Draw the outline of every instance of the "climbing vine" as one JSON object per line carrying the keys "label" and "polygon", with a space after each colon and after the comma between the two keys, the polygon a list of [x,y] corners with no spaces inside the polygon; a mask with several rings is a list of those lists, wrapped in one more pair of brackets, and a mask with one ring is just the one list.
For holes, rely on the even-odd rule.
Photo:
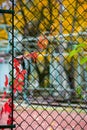
{"label": "climbing vine", "polygon": [[[15,73],[13,84],[13,88],[12,87],[11,85],[10,88],[12,91],[12,88],[15,95],[16,92],[22,92],[22,91],[24,84],[24,79],[26,72],[26,70],[21,70],[20,67],[20,63],[19,62],[15,57],[14,62],[14,75]],[[6,99],[6,102],[1,106],[0,107],[0,121],[2,119],[3,115],[3,114],[7,114],[8,116],[6,120],[7,124],[7,125],[11,125],[13,120],[11,114],[12,116],[12,110],[14,109],[15,105],[16,104],[12,104],[12,99],[10,96],[7,101]],[[1,102],[4,102],[4,99],[8,96],[8,92],[7,94],[6,90],[9,86],[9,80],[7,75],[5,75],[5,83],[4,81],[5,91],[3,93],[1,100]],[[3,128],[2,130],[4,130]]]}

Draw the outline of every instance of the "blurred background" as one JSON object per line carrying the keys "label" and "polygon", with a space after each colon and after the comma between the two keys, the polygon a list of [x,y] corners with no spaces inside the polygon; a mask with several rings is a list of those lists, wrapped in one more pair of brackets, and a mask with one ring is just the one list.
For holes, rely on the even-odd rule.
{"label": "blurred background", "polygon": [[[80,98],[83,93],[83,99],[87,99],[87,93],[86,95],[87,87],[87,63],[81,64],[80,62],[81,58],[85,56],[87,59],[87,47],[82,47],[87,44],[87,2],[83,0],[64,0],[60,1],[56,0],[22,0],[20,1],[14,0],[14,11],[15,9],[14,18],[14,58],[18,57],[22,56],[21,63],[22,69],[26,69],[27,73],[25,77],[25,93],[30,90],[31,90],[34,96],[39,94],[37,92],[45,93],[45,95],[50,95],[64,99],[73,99],[77,93],[77,97]],[[8,75],[10,80],[9,74],[11,67],[9,63],[11,59],[12,40],[12,31],[11,33],[12,25],[12,15],[5,13],[0,13],[0,87],[0,91],[3,91],[4,85],[4,75]],[[11,10],[12,8],[12,2],[9,0],[0,0],[0,9]],[[70,52],[74,49],[78,50],[76,53]],[[80,51],[77,49],[79,44],[81,46]],[[71,56],[68,55],[71,54]]]}

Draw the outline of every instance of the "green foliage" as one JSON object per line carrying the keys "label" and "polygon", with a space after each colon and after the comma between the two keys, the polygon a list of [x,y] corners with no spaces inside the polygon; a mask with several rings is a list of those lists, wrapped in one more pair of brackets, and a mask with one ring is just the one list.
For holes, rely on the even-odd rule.
{"label": "green foliage", "polygon": [[78,98],[82,99],[83,98],[82,94],[83,96],[82,91],[82,86],[77,86],[76,89],[76,94]]}
{"label": "green foliage", "polygon": [[[83,64],[87,63],[87,55],[85,55],[85,51],[84,51],[86,47],[86,44],[82,43],[81,43],[77,45],[76,45],[73,50],[69,53],[69,57],[71,58],[76,57],[78,62],[79,62],[80,65],[85,65]],[[83,90],[82,86],[77,86],[75,90],[76,92],[76,96],[81,99],[83,98],[82,94],[83,96],[82,92]]]}
{"label": "green foliage", "polygon": [[[81,44],[76,45],[73,50],[69,53],[69,57],[71,58],[77,56],[79,56],[80,53],[80,64],[82,65],[86,63],[87,63],[87,56],[85,55],[84,54],[84,50],[86,46],[87,45],[83,43],[79,43]],[[82,54],[82,55],[81,56],[81,54]]]}
{"label": "green foliage", "polygon": [[80,48],[80,49],[85,47],[87,45],[83,43],[81,43],[77,45],[73,48],[76,49]]}
{"label": "green foliage", "polygon": [[69,57],[72,58],[72,57],[77,55],[79,51],[79,49],[75,49],[73,50],[69,53]]}
{"label": "green foliage", "polygon": [[86,63],[87,63],[87,56],[84,57],[80,59],[80,64],[82,65]]}

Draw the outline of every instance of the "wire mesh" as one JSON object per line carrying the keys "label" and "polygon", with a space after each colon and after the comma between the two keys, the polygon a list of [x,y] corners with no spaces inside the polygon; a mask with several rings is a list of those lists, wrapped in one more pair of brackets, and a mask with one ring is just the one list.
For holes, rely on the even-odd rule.
{"label": "wire mesh", "polygon": [[[87,72],[86,67],[87,63],[81,64],[81,58],[87,55],[85,47],[79,48],[80,44],[86,44],[86,35],[87,31],[86,26],[86,6],[87,2],[83,0],[84,1],[76,0],[72,1],[68,0],[63,0],[59,1],[55,0],[34,0],[28,1],[22,1],[16,1],[15,10],[15,26],[14,28],[16,33],[15,36],[15,57],[19,61],[21,65],[20,70],[27,70],[24,79],[24,84],[21,92],[16,92],[15,97],[16,107],[14,113],[16,119],[15,122],[17,125],[16,129],[37,130],[67,130],[67,129],[71,130],[82,129],[87,130],[87,117],[86,115],[87,111],[86,107],[87,99]],[[76,51],[75,56],[73,51]],[[78,49],[82,49],[79,52]]]}
{"label": "wire mesh", "polygon": [[13,82],[14,86],[14,102],[15,106],[13,114],[14,114],[14,124],[16,124],[16,130],[78,130],[76,129],[83,130],[87,130],[87,105],[86,107],[87,99],[87,50],[86,46],[87,40],[86,41],[87,33],[87,26],[86,28],[87,22],[86,18],[87,6],[87,1],[83,0],[24,0],[18,1],[14,0],[14,8],[15,12],[14,17],[14,43],[13,47],[12,54],[14,53],[14,57],[12,64],[11,63],[14,73],[14,78]]}

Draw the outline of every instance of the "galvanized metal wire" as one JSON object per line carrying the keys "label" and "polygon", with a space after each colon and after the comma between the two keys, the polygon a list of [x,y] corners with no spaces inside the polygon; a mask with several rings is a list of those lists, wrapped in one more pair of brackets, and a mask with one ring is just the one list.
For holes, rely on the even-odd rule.
{"label": "galvanized metal wire", "polygon": [[[16,124],[16,130],[75,130],[79,129],[80,130],[87,130],[87,105],[86,107],[87,99],[87,53],[86,55],[87,50],[86,46],[87,42],[86,38],[87,36],[87,31],[86,24],[87,26],[86,16],[87,6],[87,1],[81,0],[37,0],[24,0],[18,1],[14,0],[12,11],[14,10],[14,14],[11,19],[14,23],[11,20],[12,26],[12,33],[10,29],[10,32],[13,36],[11,41],[12,48],[10,49],[12,57],[12,59],[10,63],[12,67],[12,75],[11,73],[13,85],[12,97],[15,107],[13,111],[13,115],[14,119],[13,123]],[[19,74],[21,77],[23,79],[23,70],[27,70],[23,81],[21,81],[23,83],[22,86],[20,80],[15,89],[14,86],[15,86],[14,82],[18,75],[15,75],[14,60],[15,58],[20,64],[20,68]],[[14,90],[16,91],[14,94]]]}
{"label": "galvanized metal wire", "polygon": [[[82,66],[79,61],[83,54],[81,53],[77,54],[80,56],[75,57],[75,56],[70,59],[68,55],[74,48],[80,44],[80,39],[84,44],[86,36],[86,30],[85,26],[81,25],[77,17],[85,19],[85,17],[80,13],[79,8],[83,9],[85,13],[84,6],[80,1],[74,1],[70,2],[69,0],[65,1],[65,0],[60,1],[52,0],[54,1],[49,0],[41,1],[40,0],[36,1],[27,1],[26,2],[22,1],[17,2],[15,8],[15,18],[17,18],[17,21],[15,25],[15,30],[18,31],[18,35],[20,35],[20,39],[16,34],[15,37],[16,40],[15,45],[15,57],[21,55],[24,57],[21,61],[22,68],[27,70],[24,81],[25,83],[23,87],[23,92],[16,95],[15,100],[16,105],[15,112],[16,118],[15,123],[17,124],[17,128],[29,130],[46,130],[50,129],[54,130],[65,130],[70,129],[68,130],[82,129],[86,130],[87,126],[87,120],[86,116],[87,110],[86,105],[87,101],[86,97],[87,95],[86,88],[87,84],[87,80],[86,63]],[[19,14],[21,18],[19,20]],[[78,27],[82,30],[77,29]],[[70,16],[71,22],[69,19]],[[84,116],[81,114],[84,113]],[[21,23],[21,28],[20,26]]]}

